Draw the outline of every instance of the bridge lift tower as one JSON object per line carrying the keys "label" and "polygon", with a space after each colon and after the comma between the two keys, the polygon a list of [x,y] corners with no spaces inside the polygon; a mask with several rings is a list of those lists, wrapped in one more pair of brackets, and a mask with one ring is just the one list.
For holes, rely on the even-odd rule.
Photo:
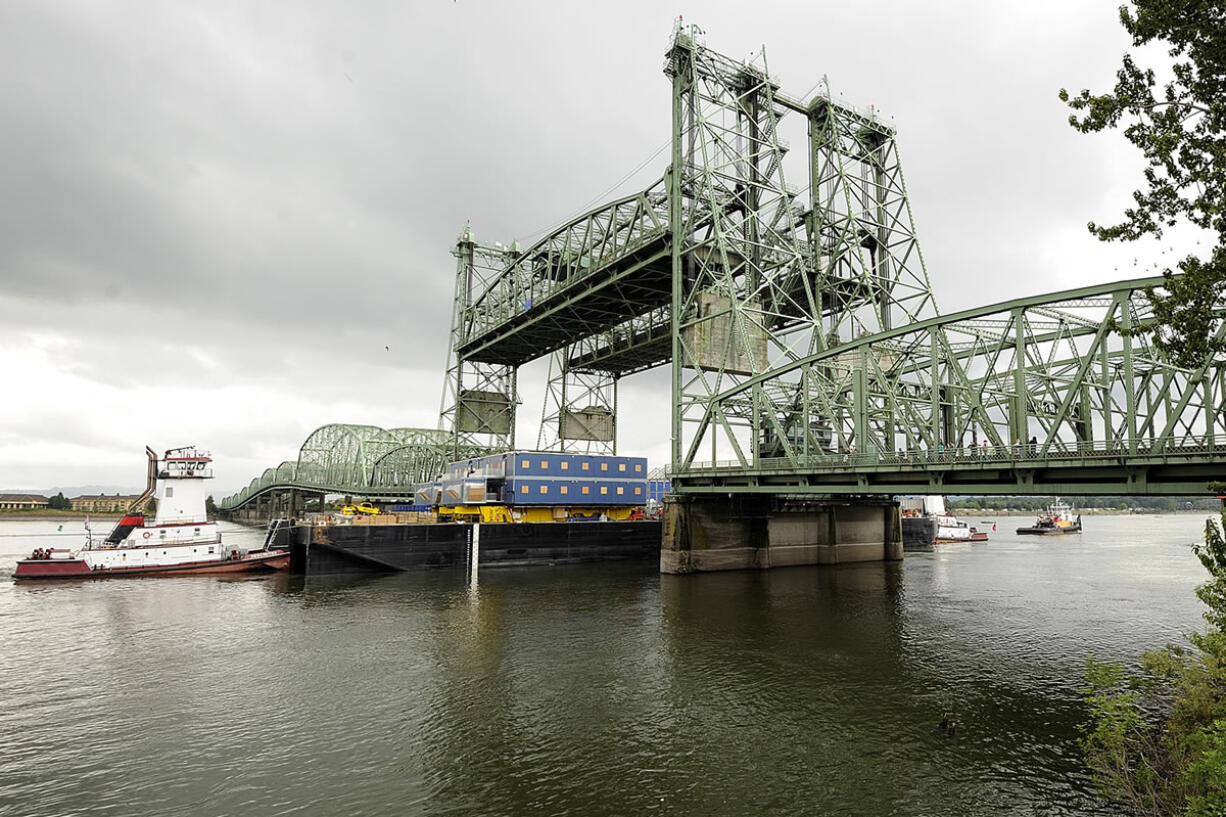
{"label": "bridge lift tower", "polygon": [[[758,63],[735,61],[705,48],[695,27],[678,27],[664,67],[673,84],[672,160],[668,183],[672,252],[673,464],[689,461],[708,449],[710,459],[756,462],[761,458],[859,444],[863,450],[867,423],[893,424],[893,418],[864,415],[847,420],[833,400],[822,412],[823,392],[799,376],[746,392],[744,401],[715,403],[717,396],[758,374],[867,335],[936,315],[936,306],[917,241],[894,133],[871,109],[862,111],[832,99],[828,85],[810,101],[787,96],[767,73],[764,52]],[[807,126],[807,196],[785,179],[787,142],[779,136],[781,120],[793,114],[804,118]],[[851,356],[835,362],[852,389],[865,388],[874,368]],[[693,431],[713,410],[719,416],[701,432]],[[875,348],[872,354],[890,356],[889,348]]]}
{"label": "bridge lift tower", "polygon": [[[458,440],[506,446],[514,439],[516,367],[543,354],[553,354],[539,445],[542,449],[612,452],[616,446],[617,381],[626,374],[672,364],[672,462],[692,461],[698,450],[710,451],[711,459],[757,460],[761,456],[845,446],[866,438],[865,423],[893,423],[890,417],[863,416],[847,421],[841,404],[830,402],[830,416],[813,423],[813,404],[822,397],[803,380],[775,382],[739,403],[714,403],[717,396],[754,375],[874,332],[936,315],[935,303],[917,243],[893,131],[871,111],[857,110],[823,93],[808,102],[786,95],[767,73],[764,55],[755,63],[734,60],[705,48],[695,28],[678,25],[664,67],[673,85],[671,161],[664,178],[647,190],[600,207],[568,223],[527,249],[481,246],[467,229],[454,251],[459,259],[451,350],[441,422]],[[796,114],[807,128],[806,162],[791,169],[807,182],[807,196],[785,179],[789,145],[780,135],[780,119]],[[869,375],[851,359],[837,362],[852,389]],[[718,423],[701,423],[715,409]]]}
{"label": "bridge lift tower", "polygon": [[451,334],[440,415],[439,428],[451,434],[450,450],[454,459],[479,451],[509,450],[514,447],[516,409],[519,401],[517,391],[517,366],[467,359],[458,352],[464,338],[465,318],[473,303],[505,269],[512,268],[520,250],[516,243],[508,247],[478,243],[470,227],[466,226],[453,251],[457,264]]}

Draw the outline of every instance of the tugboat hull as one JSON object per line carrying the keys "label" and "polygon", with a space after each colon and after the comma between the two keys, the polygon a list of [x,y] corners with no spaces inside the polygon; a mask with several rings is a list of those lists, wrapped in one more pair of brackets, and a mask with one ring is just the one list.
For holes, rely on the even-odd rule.
{"label": "tugboat hull", "polygon": [[27,559],[18,562],[14,575],[14,579],[87,579],[132,576],[158,577],[184,575],[274,571],[289,568],[290,553],[282,551],[254,551],[236,559],[214,560],[167,565],[147,565],[115,567],[92,566],[84,559],[69,558]]}
{"label": "tugboat hull", "polygon": [[1063,527],[1053,526],[1036,526],[1019,528],[1015,531],[1019,535],[1060,535],[1080,533],[1082,529],[1079,521],[1068,526]]}

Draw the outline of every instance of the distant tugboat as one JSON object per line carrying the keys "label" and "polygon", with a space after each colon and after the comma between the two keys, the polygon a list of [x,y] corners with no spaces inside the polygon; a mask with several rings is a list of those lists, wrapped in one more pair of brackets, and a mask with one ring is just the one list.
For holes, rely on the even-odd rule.
{"label": "distant tugboat", "polygon": [[1056,535],[1080,533],[1082,529],[1080,513],[1073,519],[1072,507],[1058,499],[1040,515],[1033,526],[1018,528],[1016,532],[1020,535]]}
{"label": "distant tugboat", "polygon": [[[286,551],[255,550],[246,552],[224,548],[217,524],[206,519],[206,480],[212,477],[211,456],[192,447],[168,450],[160,463],[151,449],[145,449],[149,460],[147,489],[104,540],[93,540],[92,535],[81,549],[37,548],[30,558],[18,561],[14,579],[96,578],[120,576],[161,576],[278,570],[288,567],[290,556]],[[142,507],[155,492],[159,501],[153,523],[147,525]]]}

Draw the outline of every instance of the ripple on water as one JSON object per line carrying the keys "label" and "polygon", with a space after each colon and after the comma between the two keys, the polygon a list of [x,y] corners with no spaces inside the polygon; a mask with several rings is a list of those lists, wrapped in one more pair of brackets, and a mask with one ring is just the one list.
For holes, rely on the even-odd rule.
{"label": "ripple on water", "polygon": [[826,813],[855,815],[1104,814],[1079,767],[1076,746],[1081,665],[1087,652],[1128,660],[1201,623],[1192,589],[1202,576],[1186,545],[1201,522],[1097,519],[1077,542],[1034,543],[1003,533],[989,544],[907,556],[905,563],[662,578],[648,565],[486,571],[475,590],[456,572],[365,578],[184,579],[45,585],[0,584],[0,695],[0,814],[132,814],[168,815],[499,814],[695,814]]}

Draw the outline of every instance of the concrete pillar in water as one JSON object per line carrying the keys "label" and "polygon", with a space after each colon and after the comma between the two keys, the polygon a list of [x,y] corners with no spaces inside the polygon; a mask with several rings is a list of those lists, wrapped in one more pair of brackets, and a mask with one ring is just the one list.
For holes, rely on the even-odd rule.
{"label": "concrete pillar in water", "polygon": [[782,501],[771,497],[686,495],[674,494],[665,504],[660,567],[661,573],[682,573],[745,569],[763,569],[788,566],[898,560],[902,558],[901,518],[897,502],[891,499],[865,499]]}

